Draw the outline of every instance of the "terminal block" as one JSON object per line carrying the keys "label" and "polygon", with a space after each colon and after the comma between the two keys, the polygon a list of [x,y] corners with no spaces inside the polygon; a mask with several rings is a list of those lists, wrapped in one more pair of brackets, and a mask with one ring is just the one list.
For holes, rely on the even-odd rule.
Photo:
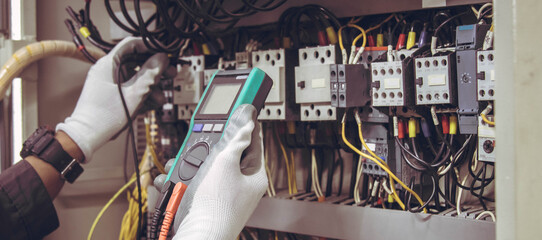
{"label": "terminal block", "polygon": [[388,51],[378,50],[365,50],[358,61],[358,63],[364,64],[368,66],[375,60],[379,58],[381,55],[386,53]]}
{"label": "terminal block", "polygon": [[200,99],[204,89],[204,76],[205,60],[204,56],[189,56],[181,59],[189,63],[187,64],[181,64],[177,65],[177,74],[173,81],[173,104],[177,105],[178,120],[188,120],[191,118],[196,106]]}
{"label": "terminal block", "polygon": [[338,63],[339,55],[336,46],[330,45],[328,46],[310,47],[299,50],[299,66],[295,67],[295,95],[296,103],[301,104],[300,109],[300,115],[301,121],[331,121],[337,119],[336,108],[331,106],[330,85],[331,68],[330,65]]}
{"label": "terminal block", "polygon": [[402,49],[398,51],[395,51],[394,54],[395,59],[393,60],[399,60],[403,61],[404,60],[408,57],[412,57],[412,54],[418,50],[418,48],[413,48],[411,49]]}
{"label": "terminal block", "polygon": [[370,72],[368,67],[363,64],[332,64],[330,67],[331,95],[331,105],[334,107],[346,108],[351,107],[362,107],[371,101],[370,90]]}
{"label": "terminal block", "polygon": [[[495,156],[495,139],[496,133],[495,126],[488,124],[481,119],[483,118],[479,118],[478,127],[478,160],[486,162],[495,162],[496,157]],[[493,116],[487,116],[489,120],[493,120]]]}
{"label": "terminal block", "polygon": [[495,74],[494,55],[494,50],[489,50],[485,51],[477,51],[477,83],[478,101],[490,101],[495,100]]}
{"label": "terminal block", "polygon": [[247,69],[252,67],[252,61],[251,52],[237,52],[235,55],[235,62],[236,69]]}
{"label": "terminal block", "polygon": [[236,68],[237,61],[235,60],[231,61],[219,61],[219,65],[220,69],[227,70],[235,70]]}
{"label": "terminal block", "polygon": [[204,77],[204,85],[203,89],[206,89],[207,86],[214,75],[218,70],[219,69],[207,69],[203,71]]}
{"label": "terminal block", "polygon": [[415,58],[415,75],[416,105],[433,105],[440,104],[457,105],[456,88],[457,84],[456,80],[455,53],[449,53],[445,55],[420,58]]}
{"label": "terminal block", "polygon": [[414,88],[413,90],[412,58],[408,57],[403,61],[381,62],[373,62],[371,65],[371,70],[372,81],[371,85],[372,91],[372,105],[376,107],[403,106],[410,106],[413,104],[413,100]]}
{"label": "terminal block", "polygon": [[259,68],[268,74],[273,81],[273,86],[270,91],[265,102],[265,104],[260,113],[259,118],[261,120],[285,120],[292,121],[299,120],[299,106],[295,102],[295,78],[294,67],[297,66],[298,60],[297,52],[295,50],[283,49],[256,51],[252,52],[252,59],[253,67]]}

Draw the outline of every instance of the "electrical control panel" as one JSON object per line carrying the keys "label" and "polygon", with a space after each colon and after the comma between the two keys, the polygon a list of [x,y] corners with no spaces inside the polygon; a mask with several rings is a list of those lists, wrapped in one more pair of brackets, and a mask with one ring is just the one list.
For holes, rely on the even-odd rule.
{"label": "electrical control panel", "polygon": [[295,92],[295,97],[296,103],[301,104],[300,111],[301,121],[314,121],[337,120],[336,108],[331,106],[330,86],[331,64],[336,64],[338,59],[338,54],[335,46],[310,47],[299,50],[299,66],[295,66],[295,81],[296,85]]}
{"label": "electrical control panel", "polygon": [[495,55],[494,50],[488,50],[484,51],[477,51],[477,83],[478,101],[490,101],[495,100],[495,63],[494,57]]}
{"label": "electrical control panel", "polygon": [[368,67],[363,64],[332,64],[330,67],[331,95],[331,105],[334,107],[344,108],[351,107],[362,107],[371,101],[370,90],[370,72]]}
{"label": "electrical control panel", "polygon": [[[297,220],[286,224],[257,225],[275,234],[271,239],[297,238],[289,234],[308,225],[297,218],[309,214],[305,206],[331,214],[327,224],[348,233],[335,224],[342,224],[352,218],[333,218],[346,212],[363,211],[358,217],[365,223],[369,213],[373,220],[385,215],[381,208],[409,218],[422,211],[439,216],[422,219],[432,232],[446,232],[436,228],[459,229],[443,223],[447,218],[473,218],[468,225],[477,224],[490,218],[474,219],[495,210],[493,184],[495,156],[495,87],[494,50],[490,50],[494,36],[487,33],[492,25],[492,5],[485,2],[453,3],[429,9],[412,9],[391,13],[387,2],[376,4],[377,12],[371,7],[358,12],[353,8],[357,5],[318,1],[329,7],[292,1],[281,7],[284,1],[272,0],[267,2],[255,1],[230,1],[242,7],[237,9],[225,1],[172,1],[152,1],[159,8],[152,22],[159,26],[155,32],[136,34],[163,43],[152,48],[154,41],[148,41],[153,52],[167,52],[171,62],[177,64],[177,75],[170,79],[160,79],[160,89],[167,101],[156,108],[159,132],[172,142],[153,148],[160,159],[165,147],[176,156],[166,183],[190,182],[226,129],[230,114],[238,104],[232,104],[233,99],[250,97],[259,87],[253,84],[261,81],[268,94],[248,101],[256,104],[261,135],[268,188],[253,216],[262,222],[275,220],[265,211],[292,216],[279,218]],[[306,230],[316,236],[334,239],[377,239],[389,236],[355,235],[325,235],[327,231],[318,232],[313,225]],[[270,239],[262,234],[252,235],[247,229],[240,237],[250,239]],[[389,231],[408,231],[408,226],[395,224]],[[163,25],[167,18],[179,15],[174,25]],[[275,210],[290,204],[294,206],[287,211]],[[476,156],[479,161],[476,169],[464,170],[475,165]],[[251,78],[251,68],[261,79]],[[170,34],[174,30],[182,30],[184,34]],[[430,235],[420,238],[441,239]],[[263,10],[274,10],[261,15]]]}
{"label": "electrical control panel", "polygon": [[178,64],[177,69],[177,74],[173,81],[173,103],[177,105],[178,119],[187,120],[191,118],[196,106],[202,95],[204,88],[204,78],[205,60],[204,56],[191,56],[182,58],[182,60],[188,62],[185,64]]}
{"label": "electrical control panel", "polygon": [[293,101],[288,101],[288,99],[295,99],[295,83],[294,66],[296,66],[298,61],[297,51],[284,49],[276,49],[274,50],[265,50],[252,52],[252,60],[253,66],[261,69],[268,74],[273,81],[273,85],[258,118],[261,120],[299,120],[299,106]]}
{"label": "electrical control panel", "polygon": [[411,106],[413,102],[413,95],[414,91],[413,87],[412,62],[410,57],[407,57],[404,61],[381,62],[373,62],[371,65],[371,71],[372,81],[371,85],[372,89],[372,105],[378,107],[405,106]]}
{"label": "electrical control panel", "polygon": [[455,53],[449,53],[444,55],[419,58],[415,58],[415,68],[416,102],[417,105],[431,105],[440,104],[455,105],[457,100],[456,97],[456,84]]}
{"label": "electrical control panel", "polygon": [[[495,162],[495,139],[496,133],[495,126],[487,123],[481,118],[479,118],[478,129],[478,160],[485,162]],[[487,118],[492,121],[494,121],[492,116],[488,116]]]}

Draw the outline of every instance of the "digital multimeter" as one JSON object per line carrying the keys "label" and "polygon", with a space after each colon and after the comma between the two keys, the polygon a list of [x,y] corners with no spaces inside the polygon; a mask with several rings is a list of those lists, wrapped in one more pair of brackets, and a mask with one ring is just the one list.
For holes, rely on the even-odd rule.
{"label": "digital multimeter", "polygon": [[209,154],[211,149],[221,138],[230,117],[237,107],[243,104],[250,104],[254,105],[258,113],[261,109],[273,84],[273,82],[265,72],[257,68],[252,68],[254,69],[219,71],[215,73],[196,108],[191,120],[186,138],[177,155],[173,166],[169,172],[166,181],[166,185],[182,182],[187,185],[196,174],[199,168]]}

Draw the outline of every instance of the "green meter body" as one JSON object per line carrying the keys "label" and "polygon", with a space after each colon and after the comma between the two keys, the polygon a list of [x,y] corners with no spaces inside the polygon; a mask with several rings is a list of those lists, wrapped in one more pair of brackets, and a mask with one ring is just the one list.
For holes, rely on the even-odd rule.
{"label": "green meter body", "polygon": [[237,107],[243,104],[253,104],[259,113],[272,86],[273,82],[266,73],[256,67],[252,69],[220,71],[216,72],[207,87],[191,119],[189,130],[182,146],[177,155],[173,166],[169,172],[166,181],[166,185],[173,183],[182,182],[187,185],[196,174],[210,152],[212,148],[221,138],[231,116]]}

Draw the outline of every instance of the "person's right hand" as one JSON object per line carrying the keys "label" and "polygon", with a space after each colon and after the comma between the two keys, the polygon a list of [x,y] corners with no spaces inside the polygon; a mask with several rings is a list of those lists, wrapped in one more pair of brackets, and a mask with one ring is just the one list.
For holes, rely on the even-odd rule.
{"label": "person's right hand", "polygon": [[235,239],[243,228],[262,197],[268,185],[262,151],[262,142],[260,134],[260,127],[256,119],[257,115],[256,109],[251,105],[246,104],[238,107],[231,117],[221,140],[215,145],[190,184],[181,202],[175,218],[174,227],[176,234],[173,239]]}

